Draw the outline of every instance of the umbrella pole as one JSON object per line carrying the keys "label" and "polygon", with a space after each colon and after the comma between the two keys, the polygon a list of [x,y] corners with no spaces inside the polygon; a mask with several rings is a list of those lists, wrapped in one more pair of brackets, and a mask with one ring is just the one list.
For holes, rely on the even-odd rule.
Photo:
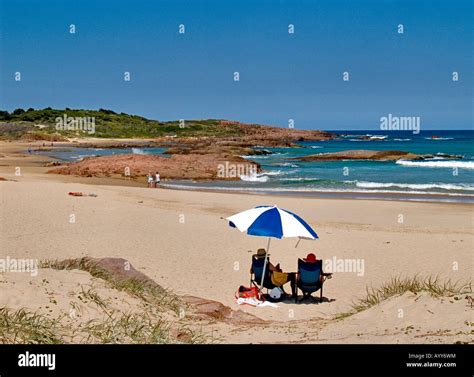
{"label": "umbrella pole", "polygon": [[264,280],[265,276],[265,272],[268,259],[270,245],[271,237],[268,238],[267,248],[265,256],[265,259],[262,273],[262,277],[260,287],[260,293],[263,289]]}
{"label": "umbrella pole", "polygon": [[295,246],[295,248],[297,248],[301,240],[301,237],[299,237],[297,242]]}

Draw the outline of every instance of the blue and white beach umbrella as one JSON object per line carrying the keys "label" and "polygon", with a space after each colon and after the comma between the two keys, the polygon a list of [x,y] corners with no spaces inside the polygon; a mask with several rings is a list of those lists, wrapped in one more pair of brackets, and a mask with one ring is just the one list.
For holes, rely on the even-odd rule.
{"label": "blue and white beach umbrella", "polygon": [[260,206],[239,213],[227,218],[230,226],[238,228],[241,232],[245,232],[249,235],[272,237],[280,239],[284,237],[297,237],[309,239],[314,239],[319,238],[314,231],[304,220],[297,215],[287,210],[281,209],[276,206]]}
{"label": "blue and white beach umbrella", "polygon": [[261,287],[262,287],[265,274],[265,269],[268,257],[271,238],[282,238],[295,237],[314,240],[318,238],[316,232],[299,216],[289,211],[273,206],[260,206],[236,214],[227,218],[230,226],[238,229],[242,232],[246,232],[248,235],[269,237],[262,278]]}

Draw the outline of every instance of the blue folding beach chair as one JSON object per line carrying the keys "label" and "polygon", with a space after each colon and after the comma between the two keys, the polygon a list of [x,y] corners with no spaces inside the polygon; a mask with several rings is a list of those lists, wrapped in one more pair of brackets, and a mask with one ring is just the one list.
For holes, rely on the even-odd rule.
{"label": "blue folding beach chair", "polygon": [[[302,259],[298,259],[298,270],[299,278],[297,282],[297,293],[299,288],[303,293],[303,299],[309,298],[313,298],[314,301],[315,299],[310,295],[320,289],[320,295],[319,302],[322,302],[323,298],[323,279],[321,279],[322,275],[322,259],[312,263],[303,261]],[[298,302],[298,298],[296,294],[295,302]]]}
{"label": "blue folding beach chair", "polygon": [[[259,288],[262,280],[262,276],[263,268],[265,262],[265,258],[257,258],[257,255],[253,255],[252,258],[251,274],[250,279],[250,285],[254,284],[258,288]],[[271,277],[271,273],[267,265],[265,269],[265,276],[263,286],[262,288],[272,289],[276,287],[272,282]]]}

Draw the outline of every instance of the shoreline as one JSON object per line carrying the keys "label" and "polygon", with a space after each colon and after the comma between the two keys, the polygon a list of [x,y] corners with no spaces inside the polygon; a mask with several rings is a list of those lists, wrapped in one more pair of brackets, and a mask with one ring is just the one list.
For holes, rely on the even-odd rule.
{"label": "shoreline", "polygon": [[246,195],[266,195],[286,197],[300,197],[332,199],[363,200],[386,201],[417,202],[464,204],[474,204],[474,195],[472,196],[461,194],[448,194],[396,192],[382,192],[343,191],[331,191],[307,190],[303,191],[291,190],[286,191],[277,189],[273,190],[266,188],[257,189],[253,188],[244,189],[237,187],[210,186],[208,187],[187,185],[179,181],[168,181],[169,183],[162,184],[162,186],[172,190],[184,190],[223,193],[236,193]]}
{"label": "shoreline", "polygon": [[[459,193],[414,192],[381,190],[366,191],[318,189],[314,190],[304,189],[291,189],[285,190],[278,188],[259,188],[231,186],[224,185],[229,181],[209,180],[190,180],[163,179],[162,187],[171,190],[224,193],[235,193],[247,195],[265,195],[287,197],[301,197],[331,199],[382,201],[433,203],[474,204],[474,195]],[[0,141],[0,147],[9,146],[6,152],[27,157],[38,157],[44,164],[55,161],[72,162],[46,153],[38,153],[36,149],[30,154],[24,150],[31,144],[42,149],[42,141],[29,142],[9,141]],[[88,184],[108,184],[116,186],[127,186],[146,187],[145,179],[126,179],[122,177],[85,177],[70,175],[68,181],[75,181]],[[88,138],[82,139],[81,144],[92,143],[105,145],[118,142],[130,143],[138,145],[153,142],[153,139],[102,139]],[[53,149],[79,148],[75,140],[68,142],[57,142]],[[56,176],[58,181],[63,181],[57,174],[46,174],[52,177]],[[54,167],[46,167],[45,171]],[[219,182],[225,184],[219,186]],[[44,146],[49,149],[52,147]]]}

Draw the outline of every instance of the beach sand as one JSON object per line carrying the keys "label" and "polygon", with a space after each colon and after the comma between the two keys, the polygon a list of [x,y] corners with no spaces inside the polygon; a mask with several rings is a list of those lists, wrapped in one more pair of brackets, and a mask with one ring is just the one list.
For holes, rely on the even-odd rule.
{"label": "beach sand", "polygon": [[[356,299],[365,297],[367,287],[378,287],[393,277],[436,277],[466,282],[473,278],[473,204],[339,199],[302,198],[285,196],[205,192],[137,187],[137,183],[110,179],[68,177],[44,174],[48,168],[41,167],[48,157],[21,155],[18,151],[18,144],[2,143],[0,151],[0,176],[8,180],[0,182],[0,257],[48,259],[61,259],[84,257],[118,257],[126,259],[160,285],[180,295],[191,295],[217,301],[235,310],[239,309],[271,322],[273,326],[233,329],[215,327],[227,342],[282,342],[287,341],[332,342],[451,342],[468,337],[473,325],[473,312],[465,300],[442,300],[421,294],[419,301],[407,294],[390,300],[341,321],[333,320],[337,315],[349,311]],[[275,264],[279,262],[284,271],[296,271],[297,258],[312,252],[324,260],[355,260],[364,265],[363,271],[336,272],[324,287],[324,297],[332,301],[319,304],[307,302],[296,304],[292,300],[278,303],[278,308],[241,306],[235,305],[234,294],[240,285],[248,285],[251,254],[268,243],[265,238],[248,236],[230,227],[223,218],[258,205],[276,205],[300,214],[320,235],[317,241],[302,240],[296,248],[296,239],[271,240],[270,260]],[[411,325],[422,328],[423,337],[410,336],[400,329]],[[98,197],[68,197],[70,191],[93,193]],[[25,297],[35,294],[34,285],[27,292],[25,284],[21,294]],[[446,329],[452,332],[447,335],[428,335]],[[15,175],[15,167],[21,167],[21,175]],[[400,320],[399,309],[404,309],[404,317]],[[8,280],[7,272],[1,278]]]}

